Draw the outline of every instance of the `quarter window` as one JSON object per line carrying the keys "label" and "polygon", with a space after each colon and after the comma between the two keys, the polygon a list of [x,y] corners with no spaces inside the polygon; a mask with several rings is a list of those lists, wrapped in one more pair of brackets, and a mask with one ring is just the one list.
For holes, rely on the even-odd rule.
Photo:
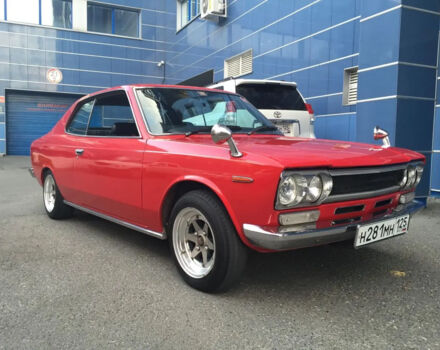
{"label": "quarter window", "polygon": [[112,7],[90,3],[88,4],[87,19],[87,31],[112,34],[134,37],[139,37],[139,11]]}
{"label": "quarter window", "polygon": [[87,128],[94,101],[90,101],[86,103],[79,109],[71,120],[67,129],[67,132],[78,135],[85,135],[87,131]]}
{"label": "quarter window", "polygon": [[125,93],[114,93],[97,98],[93,107],[87,131],[87,135],[93,136],[124,137],[138,137],[139,135],[132,111],[127,97]]}

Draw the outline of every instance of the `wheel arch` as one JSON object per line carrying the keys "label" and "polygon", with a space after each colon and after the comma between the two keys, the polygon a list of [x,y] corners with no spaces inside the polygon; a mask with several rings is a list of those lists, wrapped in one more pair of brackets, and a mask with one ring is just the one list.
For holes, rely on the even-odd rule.
{"label": "wheel arch", "polygon": [[213,194],[218,199],[225,209],[231,220],[238,234],[241,239],[239,224],[230,204],[220,189],[210,180],[195,176],[187,176],[187,177],[179,179],[169,187],[162,201],[160,213],[162,224],[166,231],[169,223],[168,221],[174,204],[176,200],[185,194],[193,190],[206,190]]}

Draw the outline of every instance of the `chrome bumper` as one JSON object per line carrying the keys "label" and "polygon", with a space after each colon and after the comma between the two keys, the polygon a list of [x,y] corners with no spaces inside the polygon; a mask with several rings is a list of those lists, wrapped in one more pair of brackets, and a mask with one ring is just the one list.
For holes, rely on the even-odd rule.
{"label": "chrome bumper", "polygon": [[[317,245],[326,244],[350,239],[354,239],[356,233],[357,227],[359,223],[344,225],[322,229],[315,229],[291,232],[274,232],[268,231],[259,226],[248,224],[243,225],[244,234],[251,243],[258,247],[273,250],[286,250],[310,247]],[[361,222],[361,224],[368,224],[408,214],[413,215],[424,207],[423,203],[415,200],[410,203],[400,210],[376,219]]]}
{"label": "chrome bumper", "polygon": [[34,170],[31,166],[31,168],[28,168],[28,170],[31,176],[35,178]]}

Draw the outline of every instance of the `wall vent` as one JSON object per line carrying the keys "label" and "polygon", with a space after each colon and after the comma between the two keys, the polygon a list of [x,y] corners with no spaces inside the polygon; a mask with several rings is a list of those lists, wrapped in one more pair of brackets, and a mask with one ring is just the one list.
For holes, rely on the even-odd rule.
{"label": "wall vent", "polygon": [[343,100],[343,105],[352,105],[357,103],[358,85],[358,67],[351,67],[353,68],[348,68],[344,70],[344,77]]}
{"label": "wall vent", "polygon": [[224,78],[234,77],[238,77],[244,75],[252,73],[253,60],[252,55],[252,48],[238,55],[232,57],[224,61]]}

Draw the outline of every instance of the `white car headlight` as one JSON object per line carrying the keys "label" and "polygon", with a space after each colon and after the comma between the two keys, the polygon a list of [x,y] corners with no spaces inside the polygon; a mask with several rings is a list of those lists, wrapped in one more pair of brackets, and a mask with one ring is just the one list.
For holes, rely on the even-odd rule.
{"label": "white car headlight", "polygon": [[417,186],[420,182],[423,174],[424,166],[419,164],[419,165],[416,166],[416,177],[415,186]]}
{"label": "white car headlight", "polygon": [[285,206],[292,206],[297,204],[302,201],[307,192],[307,181],[305,177],[300,175],[290,175],[284,178],[283,178],[279,185],[278,194],[279,203]]}
{"label": "white car headlight", "polygon": [[331,176],[325,173],[320,173],[318,174],[293,174],[282,177],[278,189],[277,203],[283,207],[292,207],[302,203],[309,204],[319,203],[325,200],[329,196],[333,186]]}
{"label": "white car headlight", "polygon": [[409,165],[408,168],[408,176],[407,183],[405,188],[408,189],[413,187],[416,181],[416,177],[417,177],[416,173],[416,169],[415,166]]}
{"label": "white car headlight", "polygon": [[319,175],[317,176],[313,176],[313,177],[310,181],[307,191],[306,200],[309,202],[316,202],[321,196],[323,188],[323,184],[320,176]]}

